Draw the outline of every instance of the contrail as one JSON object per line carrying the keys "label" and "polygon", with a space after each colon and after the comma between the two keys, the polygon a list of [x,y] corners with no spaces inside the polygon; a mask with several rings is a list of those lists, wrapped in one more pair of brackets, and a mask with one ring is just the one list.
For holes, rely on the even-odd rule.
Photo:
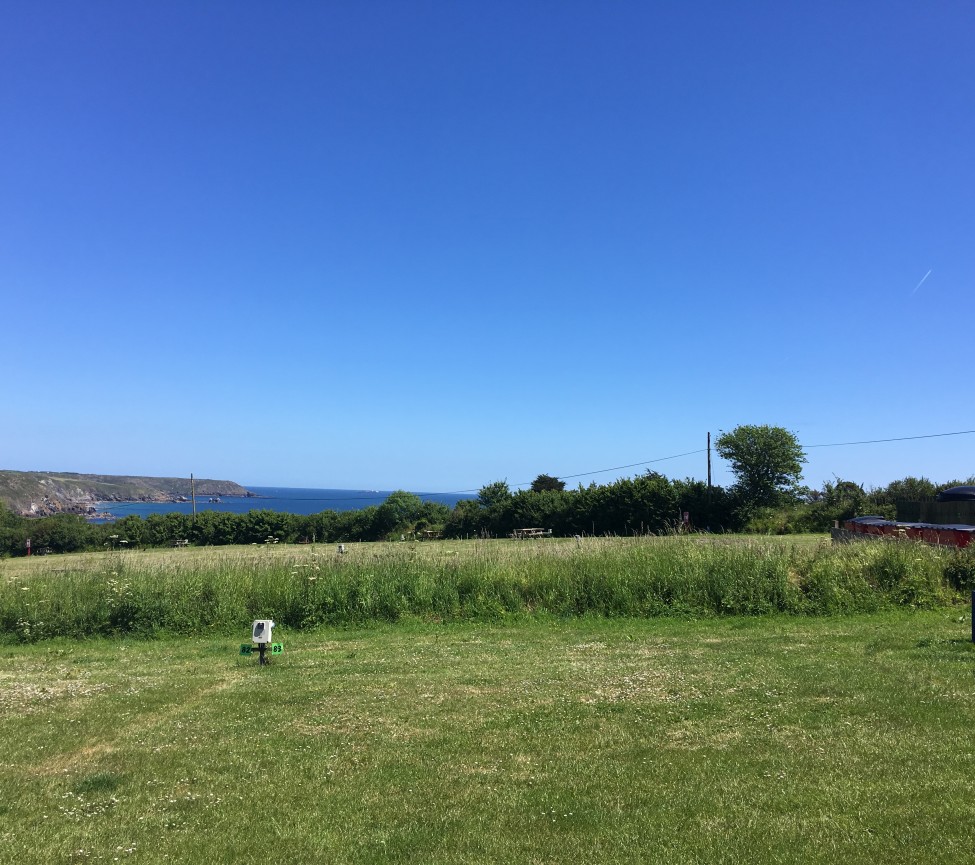
{"label": "contrail", "polygon": [[930,268],[929,271],[924,275],[915,288],[910,295],[913,296],[930,275],[933,272]]}

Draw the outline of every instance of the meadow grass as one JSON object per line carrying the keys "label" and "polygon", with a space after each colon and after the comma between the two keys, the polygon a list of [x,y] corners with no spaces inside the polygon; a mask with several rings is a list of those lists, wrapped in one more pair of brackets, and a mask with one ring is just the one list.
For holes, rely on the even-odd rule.
{"label": "meadow grass", "polygon": [[271,618],[294,629],[419,617],[437,621],[490,620],[532,612],[561,616],[690,616],[842,613],[872,611],[893,605],[934,606],[948,602],[961,584],[947,575],[971,573],[964,554],[909,542],[879,542],[833,547],[826,542],[795,544],[780,539],[674,538],[593,538],[552,541],[484,541],[347,545],[346,555],[335,547],[269,546],[91,554],[0,561],[0,638],[27,642],[65,636],[223,633],[246,626],[253,618]]}
{"label": "meadow grass", "polygon": [[924,611],[894,610],[853,617],[727,617],[706,619],[515,616],[498,622],[418,622],[300,631],[278,626],[286,651],[265,668],[236,652],[250,630],[222,638],[58,640],[0,648],[0,730],[5,765],[0,780],[0,848],[14,862],[413,863],[701,863],[970,862],[975,839],[975,730],[975,657],[964,608]]}

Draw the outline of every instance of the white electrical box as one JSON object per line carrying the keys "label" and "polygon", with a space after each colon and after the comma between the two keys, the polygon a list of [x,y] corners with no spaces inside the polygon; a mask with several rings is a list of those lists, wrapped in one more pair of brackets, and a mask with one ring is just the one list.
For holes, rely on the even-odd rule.
{"label": "white electrical box", "polygon": [[264,620],[254,620],[252,628],[252,641],[257,644],[272,642],[272,630],[274,626],[274,620],[266,619]]}

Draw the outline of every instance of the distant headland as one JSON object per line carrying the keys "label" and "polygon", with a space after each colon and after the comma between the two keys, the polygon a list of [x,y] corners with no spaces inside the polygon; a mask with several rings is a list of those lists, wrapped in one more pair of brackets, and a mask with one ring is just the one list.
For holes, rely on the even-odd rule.
{"label": "distant headland", "polygon": [[189,501],[195,490],[196,498],[227,496],[252,497],[256,495],[239,484],[231,481],[196,478],[193,483],[189,478],[170,478],[87,474],[59,472],[0,470],[0,499],[11,511],[26,516],[49,516],[60,513],[70,513],[92,516],[97,512],[96,502],[170,502]]}

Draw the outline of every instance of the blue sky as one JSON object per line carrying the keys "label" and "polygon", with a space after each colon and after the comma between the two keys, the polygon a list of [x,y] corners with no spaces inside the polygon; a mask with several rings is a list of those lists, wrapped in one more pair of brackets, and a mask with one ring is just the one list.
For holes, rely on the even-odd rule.
{"label": "blue sky", "polygon": [[[786,426],[807,446],[975,430],[965,349],[975,307],[975,13],[968,3],[478,2],[44,2],[4,4],[0,41],[0,269],[6,389],[0,408],[0,468],[211,477],[261,485],[464,491],[498,479],[526,483],[540,473],[575,475],[705,449],[706,435],[747,423]],[[837,476],[875,487],[913,473],[941,481],[975,474],[972,434],[880,444],[810,449],[804,480],[813,487]],[[701,454],[572,480],[605,482],[652,467],[672,476],[705,478],[705,455]],[[727,467],[715,457],[715,482],[730,483]]]}

